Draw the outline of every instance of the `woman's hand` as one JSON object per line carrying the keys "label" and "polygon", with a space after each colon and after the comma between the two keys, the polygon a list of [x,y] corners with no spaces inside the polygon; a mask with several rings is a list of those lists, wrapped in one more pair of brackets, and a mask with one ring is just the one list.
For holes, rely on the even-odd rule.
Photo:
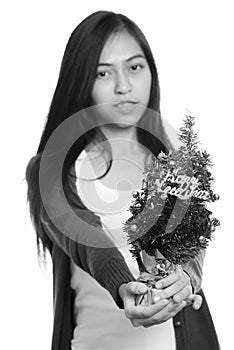
{"label": "woman's hand", "polygon": [[200,309],[200,308],[202,304],[202,296],[197,294],[191,294],[186,300],[187,305],[188,305],[192,304],[192,308],[193,306],[194,310],[196,310]]}
{"label": "woman's hand", "polygon": [[169,300],[165,298],[160,297],[154,304],[145,306],[140,304],[136,306],[136,295],[141,294],[145,294],[148,292],[148,288],[145,284],[138,282],[129,282],[131,283],[120,285],[119,293],[122,298],[124,303],[125,315],[129,319],[134,327],[142,326],[146,328],[154,325],[162,323],[166,321],[174,316],[186,306],[186,301],[176,302],[171,298]]}
{"label": "woman's hand", "polygon": [[125,314],[127,318],[129,318],[134,327],[142,326],[147,327],[162,323],[173,317],[187,305],[192,304],[193,309],[198,310],[202,304],[202,297],[199,295],[193,294],[189,276],[179,267],[176,271],[156,283],[156,287],[162,291],[157,291],[151,290],[153,305],[136,305],[136,296],[139,295],[146,294],[149,290],[147,286],[140,282],[129,282],[131,283],[121,285],[119,289],[119,293],[124,303]]}
{"label": "woman's hand", "polygon": [[182,267],[178,267],[175,272],[170,274],[156,283],[156,288],[163,290],[159,293],[155,294],[154,299],[154,303],[161,299],[165,299],[172,298],[175,303],[181,303],[182,301],[186,301],[187,305],[192,304],[194,309],[197,310],[201,307],[202,301],[202,296],[198,295],[192,293],[192,287],[191,283],[190,278],[187,273],[183,271]]}

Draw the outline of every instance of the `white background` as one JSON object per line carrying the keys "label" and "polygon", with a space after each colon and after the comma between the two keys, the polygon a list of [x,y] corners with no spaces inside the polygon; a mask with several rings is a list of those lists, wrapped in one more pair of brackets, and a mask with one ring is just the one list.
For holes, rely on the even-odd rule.
{"label": "white background", "polygon": [[59,68],[66,43],[72,31],[81,20],[96,10],[110,10],[125,14],[135,21],[145,33],[154,54],[160,77],[162,100],[162,114],[177,130],[188,109],[196,118],[196,125],[203,147],[213,156],[214,162],[215,190],[222,197],[214,204],[212,209],[223,225],[215,233],[216,239],[210,244],[205,262],[203,286],[223,350],[232,349],[233,281],[233,248],[232,207],[233,169],[232,165],[233,107],[234,60],[233,45],[234,22],[233,18],[232,1],[223,0],[217,1],[164,0],[148,1],[87,1],[9,1],[1,11],[1,76],[1,135],[2,235],[3,239],[0,257],[1,281],[1,349],[45,350],[50,348],[52,325],[52,276],[49,256],[47,269],[39,268],[37,259],[35,235],[29,219],[26,204],[26,184],[24,178],[25,167],[30,157],[36,153],[45,119],[57,80]]}

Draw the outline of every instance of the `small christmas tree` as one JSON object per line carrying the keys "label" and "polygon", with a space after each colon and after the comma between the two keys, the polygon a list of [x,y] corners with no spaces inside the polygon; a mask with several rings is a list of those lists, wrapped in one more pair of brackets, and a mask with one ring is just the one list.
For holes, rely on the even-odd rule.
{"label": "small christmas tree", "polygon": [[199,149],[198,135],[194,131],[194,117],[187,115],[178,135],[182,145],[178,150],[172,151],[167,155],[161,152],[158,157],[153,159],[152,163],[145,168],[146,177],[143,181],[141,190],[133,193],[133,202],[129,209],[132,215],[125,223],[124,230],[127,234],[131,253],[138,263],[141,281],[145,281],[150,286],[154,286],[157,280],[165,276],[175,269],[176,265],[186,263],[195,257],[201,249],[206,249],[216,227],[220,225],[219,220],[213,217],[211,212],[206,207],[206,203],[219,199],[218,195],[214,194],[211,187],[213,178],[209,169],[212,165],[211,158],[207,152]]}

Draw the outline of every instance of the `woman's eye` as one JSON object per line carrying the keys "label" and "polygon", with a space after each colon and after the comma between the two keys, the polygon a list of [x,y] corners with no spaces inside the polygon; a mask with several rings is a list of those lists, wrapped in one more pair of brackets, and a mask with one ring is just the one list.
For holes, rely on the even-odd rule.
{"label": "woman's eye", "polygon": [[133,65],[129,68],[133,71],[137,71],[143,68],[143,65],[137,64]]}
{"label": "woman's eye", "polygon": [[98,78],[104,78],[108,77],[108,76],[110,73],[106,71],[100,71],[102,72],[98,72],[97,75]]}

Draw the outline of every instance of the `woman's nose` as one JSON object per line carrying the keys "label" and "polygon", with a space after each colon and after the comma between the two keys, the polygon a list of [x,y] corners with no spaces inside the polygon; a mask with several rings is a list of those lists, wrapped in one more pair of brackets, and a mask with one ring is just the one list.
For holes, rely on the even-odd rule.
{"label": "woman's nose", "polygon": [[132,87],[128,78],[124,73],[121,73],[120,75],[119,73],[116,79],[115,93],[118,94],[125,94],[131,92],[132,88]]}

